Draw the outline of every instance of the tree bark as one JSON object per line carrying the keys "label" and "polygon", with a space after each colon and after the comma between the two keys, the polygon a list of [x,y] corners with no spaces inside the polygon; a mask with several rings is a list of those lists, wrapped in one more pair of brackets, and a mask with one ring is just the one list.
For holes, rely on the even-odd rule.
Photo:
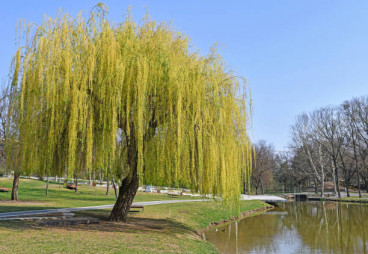
{"label": "tree bark", "polygon": [[90,170],[89,173],[89,186],[92,186],[92,176]]}
{"label": "tree bark", "polygon": [[115,181],[114,176],[112,176],[112,183],[114,190],[116,199],[118,199],[118,189],[117,189]]}
{"label": "tree bark", "polygon": [[15,172],[14,175],[13,185],[12,187],[11,200],[18,201],[18,186],[20,177],[20,173],[19,172]]}
{"label": "tree bark", "polygon": [[109,176],[107,176],[107,184],[106,195],[109,195]]}
{"label": "tree bark", "polygon": [[361,190],[360,179],[360,175],[358,170],[357,175],[358,186],[359,198],[362,198]]}
{"label": "tree bark", "polygon": [[126,222],[127,216],[129,212],[132,203],[137,191],[139,183],[139,181],[136,168],[135,169],[132,177],[126,177],[123,181],[119,189],[119,194],[116,202],[110,215],[110,221],[121,221]]}
{"label": "tree bark", "polygon": [[349,187],[350,183],[349,185],[350,181],[346,179],[345,181],[345,185],[347,196],[348,197],[350,197]]}
{"label": "tree bark", "polygon": [[321,197],[324,197],[324,187],[325,189],[324,185],[325,187],[324,183],[325,179],[325,175],[323,171],[322,173],[321,178]]}
{"label": "tree bark", "polygon": [[138,160],[138,151],[135,136],[135,130],[134,125],[131,125],[130,132],[130,136],[127,143],[128,153],[127,159],[128,157],[129,172],[127,176],[123,181],[119,189],[119,194],[115,204],[111,212],[109,220],[112,221],[121,221],[126,222],[127,216],[129,212],[132,203],[138,189],[139,182],[137,166]]}
{"label": "tree bark", "polygon": [[75,194],[77,192],[78,186],[78,178],[79,177],[75,176]]}
{"label": "tree bark", "polygon": [[48,189],[49,185],[49,178],[47,174],[46,178],[47,176],[46,185],[46,196],[48,196],[49,192],[49,187]]}
{"label": "tree bark", "polygon": [[340,188],[339,181],[339,174],[336,159],[334,159],[334,160],[335,176],[337,192],[338,196],[338,198],[341,198]]}
{"label": "tree bark", "polygon": [[338,194],[337,193],[336,181],[336,177],[335,170],[336,170],[333,163],[332,164],[332,175],[334,186],[334,195]]}
{"label": "tree bark", "polygon": [[318,194],[318,182],[315,176],[313,179],[314,180],[314,184],[315,190],[314,189],[315,194]]}
{"label": "tree bark", "polygon": [[100,170],[100,185],[102,185],[103,181],[103,176],[102,167]]}
{"label": "tree bark", "polygon": [[262,195],[264,195],[264,188],[262,179],[260,179],[261,187]]}

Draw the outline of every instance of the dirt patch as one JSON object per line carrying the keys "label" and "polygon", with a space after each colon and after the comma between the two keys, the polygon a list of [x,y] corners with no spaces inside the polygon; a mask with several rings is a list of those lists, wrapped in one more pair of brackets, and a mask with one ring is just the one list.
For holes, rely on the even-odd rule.
{"label": "dirt patch", "polygon": [[[201,239],[197,235],[195,231],[178,222],[166,219],[138,218],[128,218],[127,223],[119,222],[111,222],[106,219],[108,218],[104,218],[100,217],[99,223],[95,224],[82,224],[76,225],[70,224],[68,225],[60,223],[55,227],[47,225],[50,230],[65,230],[65,231],[84,234],[84,232],[95,232],[95,234],[110,235],[112,236],[117,233],[121,233],[129,235],[133,234],[158,233],[161,235],[166,235],[171,236],[175,235],[183,237],[183,235],[189,236],[189,234],[192,238]],[[35,225],[36,228],[40,228],[43,226]],[[75,217],[75,221],[81,218],[79,217]]]}
{"label": "dirt patch", "polygon": [[77,218],[59,219],[53,219],[40,221],[39,224],[41,226],[63,226],[65,227],[78,225],[83,224],[96,224],[100,222],[100,220],[96,218],[90,217],[75,217]]}

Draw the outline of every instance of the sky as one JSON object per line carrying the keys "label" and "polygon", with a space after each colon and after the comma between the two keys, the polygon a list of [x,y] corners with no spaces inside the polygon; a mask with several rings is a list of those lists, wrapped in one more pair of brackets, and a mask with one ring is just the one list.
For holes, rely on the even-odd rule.
{"label": "sky", "polygon": [[[290,127],[299,113],[312,111],[320,107],[340,104],[345,100],[368,94],[368,1],[312,0],[305,1],[295,0],[214,1],[194,1],[190,0],[180,1],[164,0],[144,1],[122,0],[110,1],[106,0],[109,10],[109,19],[114,22],[122,22],[130,5],[134,19],[139,22],[148,10],[153,19],[162,22],[171,22],[175,28],[191,38],[193,45],[204,55],[208,53],[210,47],[217,42],[219,51],[224,58],[228,69],[232,69],[236,75],[245,77],[250,88],[253,105],[253,118],[250,135],[253,142],[263,139],[273,144],[277,151],[286,151],[290,140]],[[98,1],[88,0],[42,0],[22,1],[2,1],[0,12],[0,82],[6,83],[11,60],[16,51],[17,46],[15,42],[17,22],[21,19],[39,24],[45,14],[54,18],[60,8],[74,16],[80,11],[88,13]]]}

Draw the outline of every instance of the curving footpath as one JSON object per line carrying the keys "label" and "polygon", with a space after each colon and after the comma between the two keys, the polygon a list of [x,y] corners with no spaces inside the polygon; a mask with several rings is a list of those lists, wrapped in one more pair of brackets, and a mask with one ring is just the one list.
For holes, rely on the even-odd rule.
{"label": "curving footpath", "polygon": [[[111,205],[106,205],[94,206],[84,207],[64,208],[50,209],[36,210],[22,211],[14,212],[0,213],[0,220],[6,220],[13,219],[19,217],[37,215],[41,215],[53,213],[68,213],[77,211],[90,210],[108,209],[113,207],[115,205],[113,204]],[[138,205],[145,206],[161,204],[179,203],[184,202],[195,202],[206,201],[210,201],[213,199],[197,199],[195,200],[172,200],[154,201],[150,201],[133,203],[132,205]]]}
{"label": "curving footpath", "polygon": [[[113,204],[109,205],[105,205],[84,207],[64,208],[51,209],[35,210],[22,211],[14,212],[0,213],[0,220],[8,220],[17,218],[25,216],[40,215],[54,213],[68,213],[77,211],[88,210],[92,210],[107,209],[111,208],[115,205]],[[211,201],[214,199],[196,199],[192,200],[168,200],[156,201],[136,202],[131,205],[145,206],[163,204],[177,203],[186,202],[196,202],[207,201]],[[241,200],[260,200],[266,202],[286,202],[286,199],[271,195],[241,195]]]}

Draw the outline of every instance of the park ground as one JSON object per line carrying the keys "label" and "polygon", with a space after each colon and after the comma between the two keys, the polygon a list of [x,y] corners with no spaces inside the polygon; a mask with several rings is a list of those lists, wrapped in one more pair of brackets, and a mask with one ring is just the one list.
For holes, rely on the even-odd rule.
{"label": "park ground", "polygon": [[[90,216],[100,218],[100,223],[96,224],[61,227],[54,227],[40,226],[36,221],[0,221],[0,239],[1,253],[21,253],[27,249],[27,253],[217,253],[216,248],[210,243],[202,240],[198,232],[206,228],[213,222],[220,222],[236,216],[238,211],[226,209],[218,200],[213,202],[192,202],[146,206],[143,212],[129,214],[127,223],[108,221],[110,210],[81,211],[75,213],[75,216]],[[91,206],[113,204],[115,200],[113,190],[110,188],[110,195],[106,196],[106,188],[82,185],[78,192],[66,189],[60,184],[50,184],[49,197],[45,197],[45,182],[25,179],[21,179],[19,187],[19,197],[20,201],[16,202],[9,201],[11,193],[0,193],[0,212],[6,212],[55,208]],[[190,197],[173,197],[163,194],[151,194],[139,192],[133,202],[175,199],[193,199]],[[240,211],[245,212],[261,208],[268,205],[260,201],[241,201]],[[10,179],[0,178],[0,186],[10,188],[12,183]]]}

